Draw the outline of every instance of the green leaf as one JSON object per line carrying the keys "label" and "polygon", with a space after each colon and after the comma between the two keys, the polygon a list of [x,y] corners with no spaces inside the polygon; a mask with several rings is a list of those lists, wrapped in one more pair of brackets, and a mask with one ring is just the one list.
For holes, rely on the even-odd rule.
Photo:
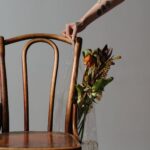
{"label": "green leaf", "polygon": [[91,54],[91,50],[89,49],[83,49],[82,51],[83,57],[85,57],[90,54]]}
{"label": "green leaf", "polygon": [[105,86],[113,80],[113,77],[111,77],[106,79],[102,78],[98,80],[96,80],[96,81],[92,87],[92,91],[94,92],[98,92],[103,91]]}
{"label": "green leaf", "polygon": [[77,96],[78,98],[77,102],[80,103],[82,99],[82,94],[83,96],[84,91],[83,87],[79,84],[77,86],[76,84]]}
{"label": "green leaf", "polygon": [[95,96],[96,98],[97,94],[96,92],[92,92],[91,94],[94,98]]}

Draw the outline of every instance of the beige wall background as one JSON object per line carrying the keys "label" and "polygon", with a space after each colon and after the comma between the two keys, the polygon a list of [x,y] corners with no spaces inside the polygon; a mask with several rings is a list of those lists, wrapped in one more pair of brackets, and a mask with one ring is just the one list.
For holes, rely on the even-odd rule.
{"label": "beige wall background", "polygon": [[[99,147],[100,150],[150,150],[150,69],[149,65],[150,63],[150,29],[149,31],[150,23],[150,12],[149,8],[150,4],[150,0],[127,0],[123,3],[114,9],[109,13],[100,18],[86,28],[79,36],[83,37],[83,48],[92,48],[103,47],[106,43],[110,46],[114,48],[114,54],[122,55],[122,60],[113,67],[110,74],[116,79],[105,89],[102,101],[96,105],[96,119]],[[38,32],[61,34],[60,33],[64,28],[66,23],[75,21],[81,17],[96,1],[90,0],[28,0],[0,0],[0,34],[7,38],[22,34]],[[10,71],[6,71],[10,74],[8,77],[10,105],[15,104],[12,109],[11,118],[11,129],[17,129],[21,130],[23,125],[22,112],[20,105],[22,104],[22,87],[20,83],[21,78],[17,77],[22,73],[16,66],[17,63],[20,63],[20,59],[16,49],[16,52],[12,46],[7,55],[8,60],[7,64]],[[34,109],[30,110],[34,114],[38,105],[37,112],[41,108],[45,108],[46,102],[42,106],[40,102],[42,98],[48,99],[47,91],[43,88],[41,92],[37,83],[29,89],[34,93],[32,104]],[[31,62],[34,60],[43,62],[38,69],[35,64],[30,68],[31,72],[35,72],[35,75],[41,76],[40,72],[45,71],[49,67],[42,67],[50,62],[47,61],[49,56],[47,47],[43,46],[46,50],[41,59],[40,49],[35,57],[35,55],[30,57]],[[47,118],[43,117],[46,113],[45,109],[35,119],[35,121],[30,120],[37,129],[43,129],[43,123],[38,122],[39,118],[46,122]],[[47,74],[41,74],[45,77],[39,81],[40,85],[47,84],[48,76]],[[38,79],[31,75],[31,80],[36,83]],[[15,117],[20,120],[16,124],[12,123]],[[64,57],[69,58],[70,54],[66,53]],[[15,67],[9,67],[13,63]],[[64,73],[62,69],[59,74]],[[19,72],[14,72],[15,68]],[[17,88],[13,87],[17,84]],[[39,72],[36,71],[40,68]],[[38,95],[35,93],[41,93]],[[34,48],[37,49],[36,45]],[[57,91],[62,91],[61,89]]]}

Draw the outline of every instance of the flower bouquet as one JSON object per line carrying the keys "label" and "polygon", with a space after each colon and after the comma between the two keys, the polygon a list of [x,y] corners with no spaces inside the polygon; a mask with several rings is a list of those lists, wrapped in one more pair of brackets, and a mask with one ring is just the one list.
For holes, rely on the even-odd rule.
{"label": "flower bouquet", "polygon": [[80,141],[82,141],[83,137],[85,121],[86,121],[86,117],[88,113],[92,108],[94,103],[96,103],[96,101],[101,99],[103,91],[104,91],[104,87],[108,84],[113,80],[113,77],[107,77],[108,72],[111,66],[115,64],[114,61],[121,58],[121,56],[115,56],[117,57],[112,56],[112,53],[113,49],[108,47],[106,44],[103,49],[98,48],[94,50],[88,49],[83,50],[83,61],[86,67],[85,70],[83,77],[82,83],[81,84],[77,84],[76,87],[75,98],[77,102],[77,125]]}

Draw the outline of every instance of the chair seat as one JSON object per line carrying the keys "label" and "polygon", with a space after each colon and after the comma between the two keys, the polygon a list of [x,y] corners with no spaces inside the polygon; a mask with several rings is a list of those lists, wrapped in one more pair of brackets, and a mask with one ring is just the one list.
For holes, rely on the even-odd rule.
{"label": "chair seat", "polygon": [[73,136],[74,135],[58,132],[40,132],[33,131],[29,132],[14,132],[4,133],[0,134],[0,150],[5,150],[9,149],[14,150],[21,150],[26,149],[31,150],[35,149],[48,150],[60,150],[58,149],[64,150],[68,149],[66,150],[72,149],[79,150],[81,149],[80,144]]}

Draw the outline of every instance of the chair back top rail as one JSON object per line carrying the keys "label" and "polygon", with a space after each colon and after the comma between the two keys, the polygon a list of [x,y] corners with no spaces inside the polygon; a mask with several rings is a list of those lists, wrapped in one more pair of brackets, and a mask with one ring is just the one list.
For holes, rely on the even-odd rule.
{"label": "chair back top rail", "polygon": [[[52,73],[52,77],[50,91],[49,107],[48,120],[48,131],[52,131],[53,119],[54,98],[55,96],[55,87],[56,83],[58,66],[59,58],[59,53],[57,45],[52,41],[49,39],[52,39],[60,41],[67,43],[71,45],[73,43],[69,39],[63,36],[58,35],[54,34],[40,33],[36,33],[32,34],[27,34],[7,39],[4,39],[4,37],[0,36],[0,95],[2,106],[2,132],[9,132],[9,113],[8,102],[7,81],[6,69],[5,60],[5,46],[11,44],[25,40],[29,40],[25,45],[23,48],[22,53],[22,70],[23,82],[24,102],[24,129],[25,131],[29,131],[29,116],[28,95],[28,84],[27,63],[27,52],[30,46],[35,43],[39,42],[43,42],[49,44],[54,50],[54,64]],[[65,132],[68,133],[73,133],[74,125],[71,123],[76,122],[75,119],[77,118],[73,117],[74,121],[72,119],[73,109],[72,111],[73,105],[73,99],[76,81],[77,79],[79,60],[82,44],[82,38],[78,37],[75,40],[75,44],[73,48],[74,52],[73,59],[73,63],[71,75],[70,84],[68,93],[68,97],[66,109],[65,122]]]}
{"label": "chair back top rail", "polygon": [[[72,44],[72,42],[67,38],[63,36],[55,34],[40,33],[35,33],[31,34],[26,34],[22,35],[7,39],[4,40],[4,44],[7,45],[21,41],[31,39],[38,38],[42,38],[53,39],[68,43],[68,44]],[[80,38],[79,36],[78,38]]]}

